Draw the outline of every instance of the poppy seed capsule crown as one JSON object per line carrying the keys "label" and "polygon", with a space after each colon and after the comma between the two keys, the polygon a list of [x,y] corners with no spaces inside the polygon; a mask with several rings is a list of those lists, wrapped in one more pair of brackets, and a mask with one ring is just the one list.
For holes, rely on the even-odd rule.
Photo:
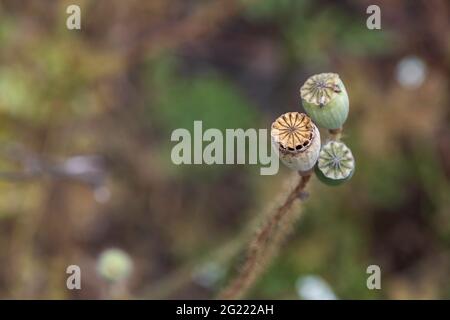
{"label": "poppy seed capsule crown", "polygon": [[351,151],[342,141],[328,141],[322,148],[320,152],[316,168],[316,173],[319,179],[329,185],[337,185],[350,179],[354,173],[355,167],[355,161]]}
{"label": "poppy seed capsule crown", "polygon": [[304,172],[311,170],[314,166],[318,158],[320,150],[320,134],[316,126],[306,114],[295,112],[290,112],[282,115],[273,122],[271,129],[271,136],[274,147],[278,149],[281,161],[287,166],[293,170]]}
{"label": "poppy seed capsule crown", "polygon": [[312,119],[318,125],[327,129],[336,129],[341,128],[347,118],[349,110],[349,99],[345,87],[338,74],[334,73],[322,73],[309,77],[301,88],[300,93],[303,106],[306,112]]}

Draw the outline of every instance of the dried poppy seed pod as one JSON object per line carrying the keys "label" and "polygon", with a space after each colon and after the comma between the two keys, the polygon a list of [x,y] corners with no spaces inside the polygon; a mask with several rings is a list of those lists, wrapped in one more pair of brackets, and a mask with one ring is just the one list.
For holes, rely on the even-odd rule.
{"label": "dried poppy seed pod", "polygon": [[274,147],[278,149],[281,161],[287,166],[293,170],[304,172],[310,171],[314,166],[317,161],[319,155],[321,142],[320,141],[320,133],[316,126],[306,114],[295,112],[290,112],[282,115],[271,125],[271,136]]}
{"label": "dried poppy seed pod", "polygon": [[322,148],[320,152],[318,161],[315,170],[317,176],[320,180],[329,185],[338,185],[350,179],[354,173],[355,165],[355,161],[351,151],[343,142],[337,141],[328,141]]}
{"label": "dried poppy seed pod", "polygon": [[338,74],[334,73],[322,73],[309,77],[300,90],[301,97],[303,106],[306,112],[316,124],[327,129],[336,129],[341,128],[347,118],[349,110],[349,99],[345,87]]}

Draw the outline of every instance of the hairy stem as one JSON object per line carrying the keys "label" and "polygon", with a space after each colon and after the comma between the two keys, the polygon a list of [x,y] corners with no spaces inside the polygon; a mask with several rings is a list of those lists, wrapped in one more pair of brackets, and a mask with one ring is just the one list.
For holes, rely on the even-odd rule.
{"label": "hairy stem", "polygon": [[249,246],[246,259],[239,273],[221,293],[218,298],[225,299],[237,299],[243,296],[246,292],[254,283],[264,270],[265,267],[276,252],[289,232],[289,227],[295,219],[295,214],[294,210],[290,210],[294,202],[298,199],[303,199],[305,195],[304,191],[312,175],[308,174],[301,177],[295,188],[290,192],[282,204],[275,209],[273,213],[269,215],[255,235]]}
{"label": "hairy stem", "polygon": [[329,129],[330,139],[332,140],[339,141],[341,138],[343,130],[343,128],[340,128],[336,129]]}

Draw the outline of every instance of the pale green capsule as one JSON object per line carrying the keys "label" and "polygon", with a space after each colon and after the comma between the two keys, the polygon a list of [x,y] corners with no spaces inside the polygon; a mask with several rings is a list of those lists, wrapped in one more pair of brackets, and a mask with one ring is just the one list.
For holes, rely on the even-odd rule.
{"label": "pale green capsule", "polygon": [[347,118],[349,111],[349,99],[345,87],[338,74],[334,73],[322,73],[309,77],[301,88],[300,93],[303,106],[306,112],[316,124],[327,129],[336,129],[341,128]]}
{"label": "pale green capsule", "polygon": [[337,185],[352,178],[355,168],[355,161],[351,151],[343,142],[337,141],[328,141],[321,149],[315,170],[318,178],[322,181],[330,185]]}

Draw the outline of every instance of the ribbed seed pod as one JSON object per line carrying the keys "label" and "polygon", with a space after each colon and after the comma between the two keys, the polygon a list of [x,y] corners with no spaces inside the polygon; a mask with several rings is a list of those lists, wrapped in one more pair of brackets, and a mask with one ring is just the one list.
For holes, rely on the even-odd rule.
{"label": "ribbed seed pod", "polygon": [[306,112],[317,125],[329,129],[336,129],[341,128],[347,118],[349,110],[349,99],[345,87],[338,74],[334,73],[322,73],[309,77],[301,88],[300,93],[303,106]]}
{"label": "ribbed seed pod", "polygon": [[282,162],[291,169],[302,172],[306,172],[312,169],[317,161],[319,155],[321,142],[320,141],[320,135],[319,131],[315,125],[307,115],[303,113],[294,112],[290,112],[282,115],[273,122],[271,129],[271,135],[273,144],[279,151],[279,155]]}
{"label": "ribbed seed pod", "polygon": [[354,173],[355,165],[355,161],[351,151],[343,142],[337,141],[328,141],[322,148],[320,152],[318,161],[315,170],[317,176],[320,180],[329,185],[338,185],[350,179]]}

